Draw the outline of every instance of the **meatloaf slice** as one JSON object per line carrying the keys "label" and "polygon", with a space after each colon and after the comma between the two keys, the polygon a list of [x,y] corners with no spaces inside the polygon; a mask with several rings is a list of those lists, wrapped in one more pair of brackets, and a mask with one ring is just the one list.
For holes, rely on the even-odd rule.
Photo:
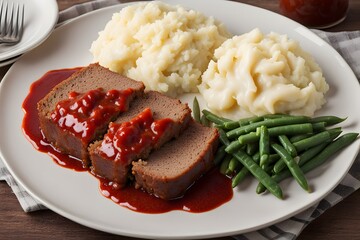
{"label": "meatloaf slice", "polygon": [[75,73],[54,87],[43,99],[38,102],[38,112],[40,123],[40,127],[46,139],[56,148],[62,152],[82,160],[85,167],[89,166],[88,150],[87,152],[88,145],[106,132],[109,122],[117,118],[120,113],[127,110],[131,101],[138,96],[143,95],[144,89],[143,83],[125,77],[111,71],[95,63],[88,66]]}
{"label": "meatloaf slice", "polygon": [[192,120],[187,129],[180,135],[178,139],[169,142],[159,149],[150,154],[148,160],[141,160],[133,162],[132,173],[135,178],[135,187],[143,189],[163,199],[167,200],[181,197],[190,186],[201,176],[213,166],[213,157],[217,148],[218,142],[218,134],[217,129],[206,127]]}
{"label": "meatloaf slice", "polygon": [[[89,150],[92,167],[92,172],[96,175],[107,179],[113,182],[117,183],[118,187],[123,187],[127,182],[132,161],[141,158],[146,158],[153,149],[158,149],[165,143],[171,139],[178,137],[181,132],[187,127],[191,117],[191,111],[187,104],[180,103],[180,100],[171,98],[154,91],[148,91],[143,98],[138,98],[134,100],[130,109],[119,117],[115,122],[110,124],[109,130],[102,141],[97,141],[89,146]],[[157,140],[150,143],[144,144],[138,149],[137,145],[139,141],[132,132],[127,134],[127,137],[133,146],[137,151],[126,150],[124,145],[117,145],[120,139],[112,137],[116,134],[112,132],[113,125],[127,124],[131,126],[130,122],[142,115],[150,109],[154,121],[167,121],[163,134],[158,136]],[[120,152],[127,152],[128,155],[130,151],[130,157],[125,160]]]}

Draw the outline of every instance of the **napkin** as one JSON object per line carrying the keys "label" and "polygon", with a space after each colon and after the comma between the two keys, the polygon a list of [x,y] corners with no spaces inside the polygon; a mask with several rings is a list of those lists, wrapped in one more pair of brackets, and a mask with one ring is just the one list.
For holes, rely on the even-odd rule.
{"label": "napkin", "polygon": [[[260,230],[239,235],[232,238],[240,240],[253,239],[261,240],[274,239],[279,239],[290,240],[296,239],[304,228],[315,219],[327,210],[360,188],[360,155],[358,155],[352,167],[338,186],[322,200],[317,204],[302,212],[288,219],[281,222]],[[331,33],[318,30],[313,30],[313,32],[326,41],[336,49],[340,53],[350,66],[354,72],[358,80],[360,79],[360,31],[344,32]],[[30,212],[47,208],[27,193],[22,186],[17,183],[6,168],[0,158],[0,180],[6,181],[16,196],[21,206],[25,212]],[[76,17],[88,12],[101,8],[120,3],[122,1],[114,0],[96,0],[94,1],[76,5],[60,12],[59,17],[58,26]]]}

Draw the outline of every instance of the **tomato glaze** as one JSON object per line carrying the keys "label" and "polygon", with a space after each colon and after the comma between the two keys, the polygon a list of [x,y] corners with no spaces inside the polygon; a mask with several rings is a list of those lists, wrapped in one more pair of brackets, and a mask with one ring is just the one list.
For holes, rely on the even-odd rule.
{"label": "tomato glaze", "polygon": [[70,92],[68,98],[57,103],[55,110],[51,113],[51,119],[61,128],[66,130],[79,137],[82,141],[86,143],[90,142],[95,132],[96,126],[101,125],[103,121],[108,122],[113,116],[113,115],[119,112],[124,112],[127,108],[127,99],[133,92],[132,88],[120,91],[116,90],[110,90],[106,92],[100,88],[98,89],[91,90],[85,93]]}
{"label": "tomato glaze", "polygon": [[[100,190],[102,195],[110,199],[117,204],[137,212],[153,214],[162,213],[175,210],[181,210],[194,213],[206,212],[218,207],[232,199],[233,193],[231,186],[231,180],[219,173],[218,169],[214,169],[203,176],[187,191],[183,197],[169,201],[163,200],[135,188],[131,185],[121,189],[114,188],[111,182],[100,177],[95,176],[100,181]],[[28,95],[24,101],[22,106],[25,113],[22,124],[23,131],[26,137],[37,150],[46,153],[58,164],[63,167],[77,171],[87,171],[94,176],[91,171],[83,166],[81,161],[68,155],[63,154],[55,149],[44,137],[40,129],[39,124],[37,108],[37,102],[41,99],[56,85],[70,76],[82,68],[67,69],[53,70],[48,72],[42,77],[31,85]]]}
{"label": "tomato glaze", "polygon": [[110,123],[108,131],[105,135],[104,139],[99,147],[99,154],[103,157],[113,161],[118,161],[122,164],[128,165],[132,161],[134,156],[141,154],[145,149],[154,147],[158,140],[171,125],[174,122],[169,118],[154,120],[152,113],[150,108],[146,108],[138,115],[128,122],[120,123]]}

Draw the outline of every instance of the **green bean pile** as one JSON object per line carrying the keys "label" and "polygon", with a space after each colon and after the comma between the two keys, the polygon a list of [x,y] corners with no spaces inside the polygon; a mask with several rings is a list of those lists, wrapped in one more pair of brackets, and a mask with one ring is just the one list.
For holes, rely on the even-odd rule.
{"label": "green bean pile", "polygon": [[235,121],[220,117],[206,110],[200,111],[196,97],[193,104],[194,119],[206,125],[212,124],[218,129],[221,143],[215,156],[215,164],[219,165],[220,172],[232,178],[232,187],[236,187],[250,172],[259,182],[255,192],[260,194],[267,190],[277,197],[283,199],[283,193],[278,183],[284,179],[292,176],[305,191],[311,192],[307,179],[304,174],[322,164],[333,155],[356,140],[358,133],[348,133],[341,135],[342,131],[341,127],[337,127],[329,128],[346,120],[346,118],[341,118],[334,116],[324,116],[311,118],[306,116],[294,116],[282,114],[276,114],[252,117]]}

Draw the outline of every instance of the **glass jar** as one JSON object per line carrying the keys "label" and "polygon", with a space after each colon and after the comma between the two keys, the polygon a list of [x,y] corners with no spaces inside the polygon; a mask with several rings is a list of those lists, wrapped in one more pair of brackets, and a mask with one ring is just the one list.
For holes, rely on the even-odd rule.
{"label": "glass jar", "polygon": [[321,29],[328,28],[337,24],[344,20],[346,16],[349,4],[349,0],[279,0],[280,12],[284,15],[308,27]]}

